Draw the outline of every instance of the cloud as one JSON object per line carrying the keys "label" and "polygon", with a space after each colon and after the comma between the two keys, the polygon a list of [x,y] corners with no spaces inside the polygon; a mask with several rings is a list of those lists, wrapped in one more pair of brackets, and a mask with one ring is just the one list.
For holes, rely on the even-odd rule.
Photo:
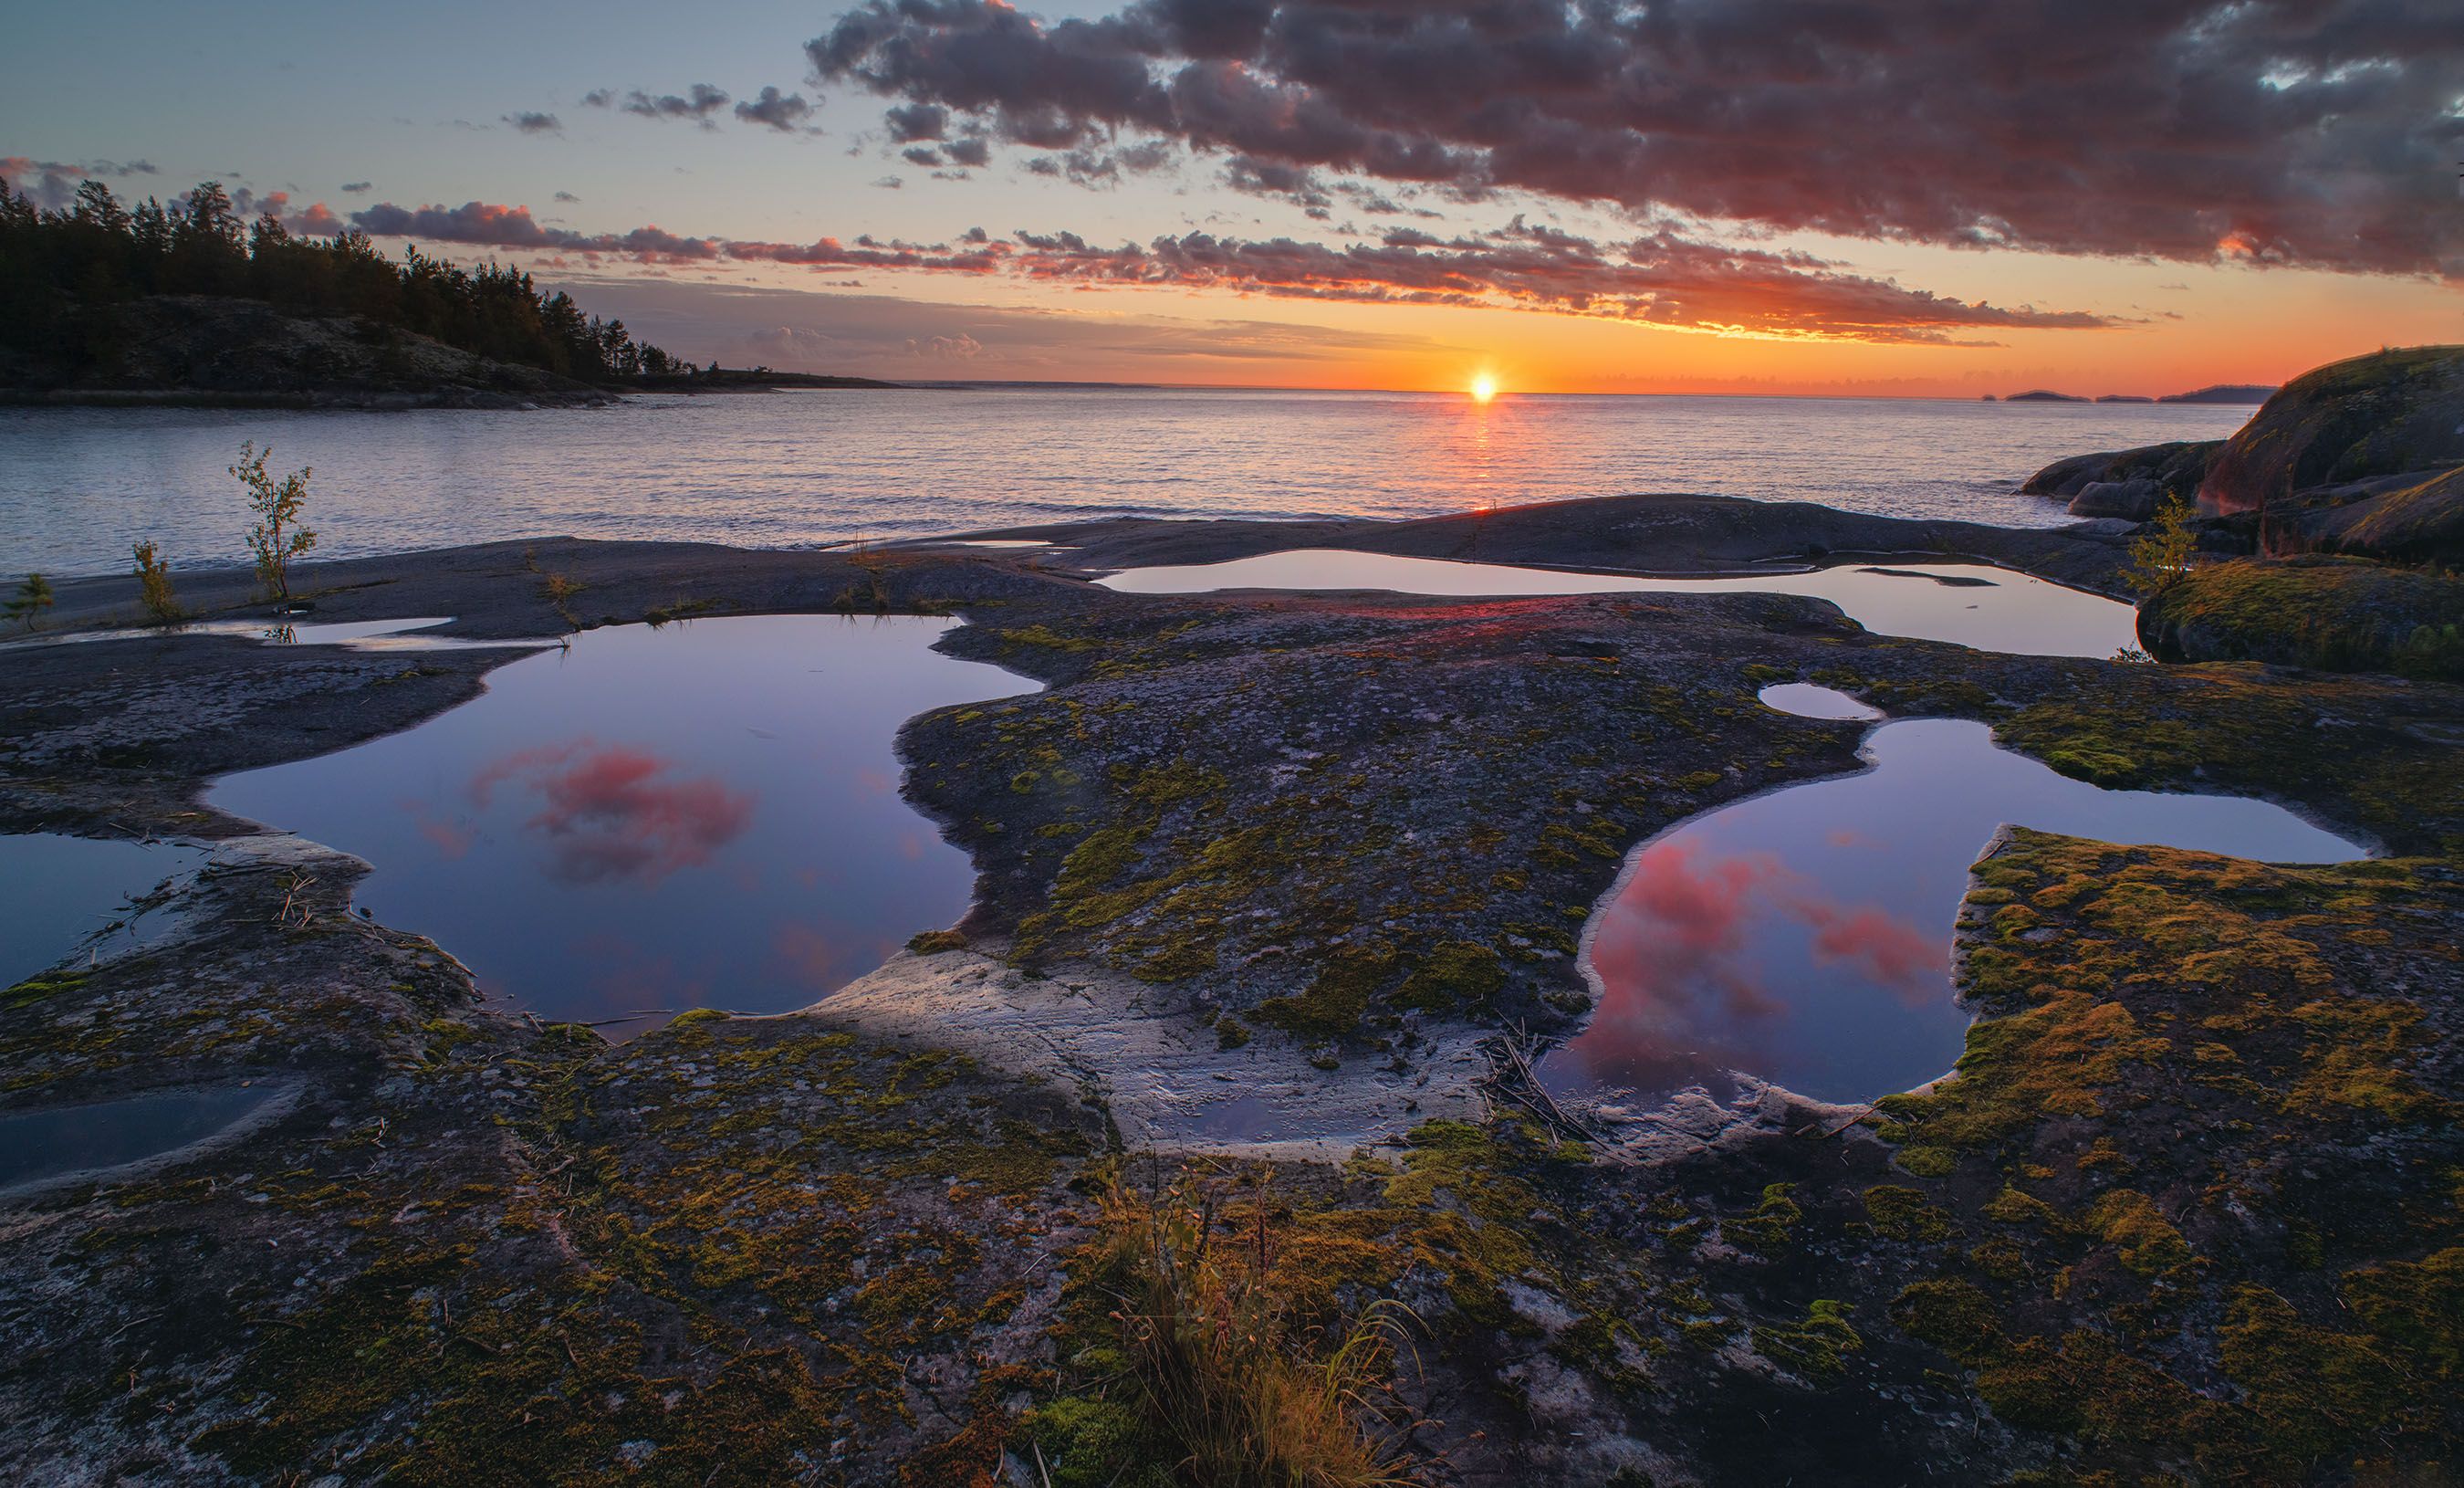
{"label": "cloud", "polygon": [[554,191],[552,199],[560,203],[578,203],[583,199],[574,193],[564,190]]}
{"label": "cloud", "polygon": [[548,873],[561,882],[588,884],[628,880],[649,885],[683,868],[702,866],[750,826],[755,797],[729,789],[715,778],[675,778],[671,762],[644,750],[585,741],[517,751],[475,772],[468,791],[474,806],[485,810],[500,787],[517,786],[539,797],[542,807],[521,824],[543,838],[549,852]]}
{"label": "cloud", "polygon": [[974,337],[962,334],[955,336],[935,336],[919,339],[912,339],[906,344],[909,355],[928,360],[971,361],[982,355],[983,346]]}
{"label": "cloud", "polygon": [[[1069,233],[1018,233],[1005,240],[976,233],[956,245],[824,237],[806,245],[680,235],[653,226],[599,235],[544,227],[524,209],[472,202],[458,208],[377,206],[353,213],[353,223],[371,235],[625,256],[654,263],[715,261],[1006,276],[1032,281],[1202,291],[1333,301],[1488,306],[1733,334],[1889,343],[1952,344],[1980,331],[2104,328],[2117,322],[2090,312],[1969,302],[1853,273],[1808,254],[1708,243],[1662,229],[1618,243],[1604,243],[1515,219],[1501,229],[1442,238],[1411,228],[1394,228],[1379,242],[1333,245],[1285,238],[1251,240],[1196,233],[1107,248]],[[895,189],[901,178],[888,175],[872,184]]]}
{"label": "cloud", "polygon": [[2131,4],[2025,0],[2000,5],[1772,0],[1644,6],[1543,0],[1407,6],[1381,0],[1136,0],[1110,15],[1045,23],[994,0],[866,0],[805,48],[817,77],[974,121],[992,135],[1058,154],[1133,131],[1244,161],[1256,181],[1266,164],[1435,188],[1465,201],[1505,192],[1851,237],[2204,262],[2228,257],[2342,270],[2464,277],[2464,220],[2453,211],[2452,164],[2464,146],[2464,33],[2446,6],[2380,0],[2145,0]]}
{"label": "cloud", "polygon": [[886,112],[885,122],[892,142],[935,141],[943,139],[949,118],[947,110],[928,103],[903,107],[893,107]]}
{"label": "cloud", "polygon": [[[1366,357],[1398,359],[1463,354],[1463,349],[1421,334],[1274,322],[1072,311],[925,300],[880,293],[832,294],[802,289],[607,276],[559,279],[558,283],[602,313],[622,318],[636,333],[704,362],[900,378],[936,375],[918,366],[919,352],[935,344],[979,348],[971,356],[947,359],[964,365],[966,376],[1241,383],[1312,378],[1320,368],[1348,366]],[[842,283],[836,273],[818,283]]]}
{"label": "cloud", "polygon": [[618,102],[607,90],[597,90],[584,96],[583,102],[597,106],[617,106],[624,112],[654,120],[688,120],[697,122],[707,128],[715,126],[711,117],[731,102],[731,95],[709,83],[694,83],[685,96],[671,94],[652,96],[641,90],[631,90]]}
{"label": "cloud", "polygon": [[14,192],[29,199],[37,207],[54,211],[64,210],[73,199],[78,186],[91,174],[84,167],[61,162],[43,162],[21,156],[0,157],[0,180],[5,180]]}
{"label": "cloud", "polygon": [[544,112],[524,111],[502,116],[500,121],[511,125],[520,132],[528,134],[561,133],[563,125],[556,114]]}
{"label": "cloud", "polygon": [[733,111],[740,121],[759,123],[778,131],[793,133],[804,127],[804,122],[813,112],[813,107],[799,94],[782,94],[774,86],[764,86],[757,99],[737,103]]}
{"label": "cloud", "polygon": [[340,189],[344,194],[363,194],[372,189],[372,182],[366,181],[356,181],[342,184]]}

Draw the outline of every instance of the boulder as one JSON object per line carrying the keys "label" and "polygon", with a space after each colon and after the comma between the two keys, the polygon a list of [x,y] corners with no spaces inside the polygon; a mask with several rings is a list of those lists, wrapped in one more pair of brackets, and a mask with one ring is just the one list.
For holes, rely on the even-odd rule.
{"label": "boulder", "polygon": [[2119,518],[2137,522],[2152,519],[2165,499],[2167,487],[2155,478],[2142,477],[2130,479],[2092,481],[2082,486],[2067,507],[2070,515],[2085,518]]}
{"label": "boulder", "polygon": [[2464,581],[2439,572],[2345,557],[2307,554],[2288,559],[2233,561],[2198,567],[2143,606],[2138,629],[2149,652],[2167,661],[2253,660],[2343,672],[2382,671],[2446,680],[2464,679]]}
{"label": "boulder", "polygon": [[2203,514],[2261,513],[2262,540],[2272,551],[2299,551],[2336,524],[2316,515],[2324,510],[2391,494],[2374,483],[2405,476],[2401,488],[2411,488],[2464,462],[2464,346],[2445,345],[2387,350],[2320,367],[2293,381],[2272,397],[2209,465],[2197,495]]}
{"label": "boulder", "polygon": [[2090,483],[2123,482],[2145,478],[2189,498],[2206,477],[2208,463],[2223,446],[2223,441],[2177,441],[2113,452],[2072,456],[2046,466],[2022,485],[2020,493],[2068,499],[2076,497]]}

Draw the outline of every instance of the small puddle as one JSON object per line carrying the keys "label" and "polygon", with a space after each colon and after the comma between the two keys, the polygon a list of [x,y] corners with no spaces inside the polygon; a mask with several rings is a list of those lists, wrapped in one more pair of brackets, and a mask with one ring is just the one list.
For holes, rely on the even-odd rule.
{"label": "small puddle", "polygon": [[1209,565],[1132,568],[1096,581],[1120,591],[1145,593],[1197,593],[1246,589],[1303,590],[1375,589],[1417,595],[1502,597],[1634,592],[1696,594],[1749,591],[1798,594],[1829,600],[1874,633],[1944,641],[2004,654],[2106,657],[2138,645],[2135,610],[2128,605],[2013,571],[1970,564],[1837,566],[1803,572],[1711,578],[1662,578],[1593,574],[1326,549],[1301,549]]}
{"label": "small puddle", "polygon": [[292,1093],[283,1086],[235,1086],[224,1088],[162,1092],[104,1102],[0,1115],[0,1191],[72,1175],[99,1175],[170,1154],[244,1123],[271,1102]]}
{"label": "small puddle", "polygon": [[[1819,1099],[1854,1103],[1915,1086],[1947,1072],[1962,1051],[1969,1016],[1951,998],[1948,946],[1969,867],[2004,823],[2124,845],[2159,845],[2274,862],[2338,862],[2366,856],[2365,850],[2269,802],[2232,797],[2101,789],[1995,745],[1987,725],[1950,719],[1883,722],[1865,738],[1865,772],[1784,788],[1684,821],[1639,848],[1587,928],[1585,957],[1600,999],[1586,1031],[1542,1061],[1541,1079],[1557,1093],[1661,1096],[1699,1083],[1724,1100],[1735,1092],[1726,1071],[1744,1072]],[[1815,718],[1870,718],[1871,709],[1831,690],[1793,684],[1765,691],[1765,701]]]}
{"label": "small puddle", "polygon": [[164,927],[134,903],[169,878],[196,868],[209,856],[204,849],[170,844],[95,839],[48,833],[0,835],[0,986],[12,986],[67,958],[96,933],[111,929],[114,939],[97,944],[100,951],[148,944]]}
{"label": "small puddle", "polygon": [[[952,924],[971,902],[971,860],[901,799],[893,736],[908,718],[943,705],[1018,695],[1033,685],[994,666],[954,659],[930,649],[952,620],[802,615],[719,618],[584,632],[566,650],[526,657],[493,672],[486,694],[409,730],[319,758],[227,777],[209,789],[211,805],[361,856],[374,866],[355,899],[385,924],[429,935],[470,966],[484,988],[549,1017],[592,1020],[706,1006],[768,1012],[804,1006],[876,966],[915,932]],[[610,1029],[621,1037],[658,1025],[664,1013]]]}
{"label": "small puddle", "polygon": [[538,648],[560,645],[557,638],[476,639],[415,633],[450,622],[451,617],[433,616],[354,622],[296,623],[272,619],[194,621],[171,626],[81,632],[12,641],[5,649],[194,635],[234,636],[277,645],[337,645],[363,651],[438,651],[467,649]]}

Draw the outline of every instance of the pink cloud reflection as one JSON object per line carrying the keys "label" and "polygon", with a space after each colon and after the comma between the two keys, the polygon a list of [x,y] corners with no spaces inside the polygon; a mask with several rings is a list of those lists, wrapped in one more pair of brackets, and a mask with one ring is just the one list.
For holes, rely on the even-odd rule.
{"label": "pink cloud reflection", "polygon": [[645,750],[583,740],[514,752],[475,772],[469,788],[473,804],[485,809],[500,787],[518,787],[538,796],[542,806],[522,824],[546,839],[550,854],[548,873],[561,882],[583,884],[633,881],[648,886],[683,868],[702,866],[750,825],[755,796],[731,790],[712,777],[676,777],[671,762]]}
{"label": "pink cloud reflection", "polygon": [[1820,884],[1767,853],[1721,855],[1701,842],[1678,836],[1645,849],[1617,898],[1605,907],[1591,955],[1604,992],[1590,1028],[1568,1048],[1595,1080],[1647,1085],[1691,1078],[1707,1064],[1756,1070],[1770,1066],[1760,1051],[1772,1030],[1791,1015],[1792,1004],[1770,988],[1755,956],[1757,939],[1786,921],[1810,927],[1813,961],[1841,967],[1914,1008],[1940,998],[1947,969],[1947,946],[1876,904],[1847,905],[1824,895]]}

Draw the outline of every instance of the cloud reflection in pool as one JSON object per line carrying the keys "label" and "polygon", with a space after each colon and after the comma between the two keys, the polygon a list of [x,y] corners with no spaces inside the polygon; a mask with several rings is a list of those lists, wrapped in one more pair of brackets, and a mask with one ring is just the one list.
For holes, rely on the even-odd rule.
{"label": "cloud reflection in pool", "polygon": [[929,649],[952,621],[769,615],[596,631],[492,673],[486,695],[403,733],[323,757],[226,778],[209,792],[214,805],[361,855],[375,866],[356,899],[387,924],[429,935],[472,967],[483,987],[549,1016],[588,1019],[705,1005],[763,1011],[802,1006],[874,967],[916,931],[951,924],[970,901],[972,864],[899,796],[894,733],[909,717],[941,705],[1019,694],[1032,685],[998,668],[950,658]]}
{"label": "cloud reflection in pool", "polygon": [[[1986,725],[1956,720],[1910,720],[1874,728],[1861,750],[1870,769],[1754,796],[1683,822],[1642,847],[1587,931],[1587,956],[1601,997],[1587,1029],[1542,1063],[1542,1078],[1562,1093],[1626,1089],[1647,1097],[1701,1083],[1725,1099],[1739,1070],[1819,1099],[1853,1102],[1909,1087],[1943,1074],[1960,1055],[1969,1015],[1951,1000],[1947,946],[1969,866],[1997,828],[2007,823],[2115,843],[2163,845],[2268,861],[2332,862],[2365,856],[2363,850],[2269,802],[2219,796],[2102,790],[1995,745]],[[1815,717],[1855,717],[1861,704],[1794,683],[1765,698]]]}

